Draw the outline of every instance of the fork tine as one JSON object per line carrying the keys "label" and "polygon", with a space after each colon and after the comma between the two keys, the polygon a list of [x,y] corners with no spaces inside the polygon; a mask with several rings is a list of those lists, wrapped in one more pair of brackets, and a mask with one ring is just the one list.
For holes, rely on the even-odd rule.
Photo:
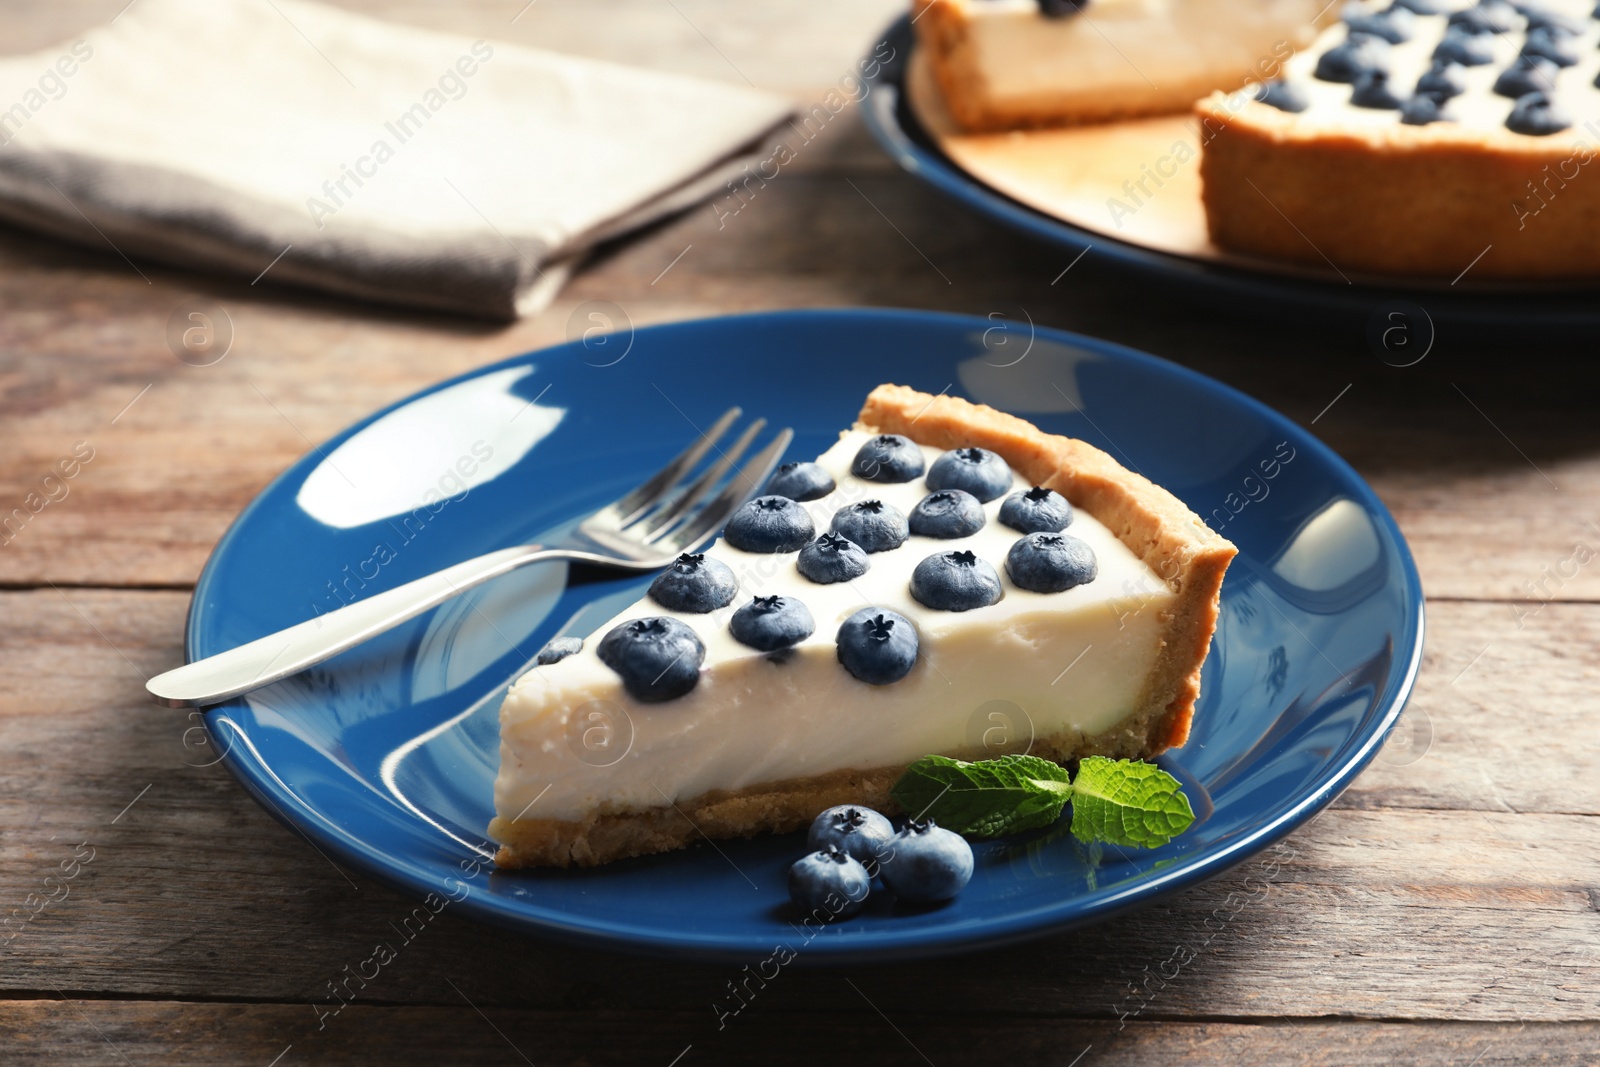
{"label": "fork tine", "polygon": [[769,445],[744,465],[717,497],[672,535],[667,544],[672,552],[689,552],[700,546],[725,524],[735,511],[758,493],[776,466],[793,438],[793,429],[785,428],[779,432]]}
{"label": "fork tine", "polygon": [[740,458],[766,423],[766,419],[758,418],[751,423],[734,443],[699,477],[672,502],[656,515],[644,520],[644,543],[650,543],[657,539],[682,518],[710,497],[727,472]]}
{"label": "fork tine", "polygon": [[619,525],[624,525],[636,519],[646,510],[658,502],[667,491],[692,469],[741,414],[741,409],[736,406],[729,409],[679,455],[639,486],[620,499],[607,510],[612,512]]}

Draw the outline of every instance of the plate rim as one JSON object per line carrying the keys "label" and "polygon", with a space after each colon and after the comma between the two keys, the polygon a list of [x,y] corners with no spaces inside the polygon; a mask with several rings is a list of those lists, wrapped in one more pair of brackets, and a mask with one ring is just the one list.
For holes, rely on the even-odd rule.
{"label": "plate rim", "polygon": [[[1592,309],[1600,280],[1544,290],[1532,282],[1516,289],[1488,282],[1469,281],[1461,288],[1424,279],[1363,275],[1348,285],[1307,276],[1274,277],[1267,262],[1259,270],[1242,264],[1210,262],[1133,243],[1061,220],[1013,198],[965,170],[931,143],[931,138],[904,100],[904,72],[912,49],[919,47],[907,16],[901,15],[880,34],[881,41],[904,42],[908,50],[868,80],[872,90],[861,102],[862,120],[875,142],[902,170],[976,212],[1044,242],[1078,252],[1099,247],[1118,266],[1168,280],[1178,279],[1213,292],[1237,293],[1244,289],[1289,306],[1321,305],[1366,313],[1395,300],[1433,301],[1432,312],[1442,319],[1499,323],[1514,313],[1520,324],[1562,316],[1550,326],[1593,326],[1600,318]],[[1477,305],[1517,300],[1550,305],[1528,307],[1520,313],[1496,305],[1484,310]],[[911,123],[900,120],[902,105]]]}
{"label": "plate rim", "polygon": [[[1181,364],[1115,342],[1053,328],[1035,327],[1036,336],[1177,376],[1191,386],[1247,406],[1269,423],[1286,428],[1336,474],[1396,542],[1408,613],[1403,624],[1415,632],[1408,647],[1395,649],[1405,664],[1398,678],[1390,671],[1392,690],[1366,730],[1348,735],[1344,747],[1359,739],[1359,746],[1316,779],[1287,810],[1214,851],[1128,885],[1087,910],[1065,914],[1074,898],[949,930],[908,929],[903,933],[876,934],[870,943],[839,936],[812,939],[793,961],[805,964],[873,963],[951,955],[999,947],[1105,921],[1216,877],[1287,836],[1333,802],[1373,760],[1410,699],[1422,664],[1426,623],[1426,600],[1410,546],[1390,511],[1363,477],[1319,438],[1269,406],[1230,385]],[[222,743],[216,727],[226,721],[236,739],[245,737],[227,715],[243,706],[243,697],[200,710],[212,745],[223,754],[219,760],[265,811],[333,862],[329,854],[408,898],[446,890],[449,884],[404,856],[394,856],[332,825],[321,812],[304,803],[250,744]],[[464,915],[499,928],[584,946],[682,961],[737,962],[766,951],[747,935],[640,930],[604,920],[579,920],[471,890],[452,904]],[[332,448],[377,420],[424,397],[466,381],[542,359],[576,357],[582,341],[568,341],[522,352],[440,380],[367,414],[305,452],[256,493],[217,541],[198,577],[185,618],[185,663],[202,656],[197,630],[209,609],[205,602],[217,592],[219,562],[254,515],[292,478],[301,477]],[[689,331],[732,324],[752,329],[798,319],[816,322],[872,319],[888,324],[939,322],[983,331],[994,321],[966,314],[895,308],[837,307],[759,311],[674,321],[635,328],[634,333]],[[245,763],[243,749],[253,753],[255,765]]]}

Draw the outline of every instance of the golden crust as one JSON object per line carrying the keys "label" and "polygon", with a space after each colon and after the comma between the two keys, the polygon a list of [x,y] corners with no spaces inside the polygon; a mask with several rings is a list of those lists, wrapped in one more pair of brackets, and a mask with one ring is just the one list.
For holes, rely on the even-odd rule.
{"label": "golden crust", "polygon": [[[1036,741],[1030,752],[1063,762],[1089,755],[1129,758],[1150,757],[1187,740],[1200,677],[1217,619],[1221,581],[1237,549],[1210,529],[1177,498],[1083,441],[1041,432],[1023,419],[957,398],[930,395],[902,386],[882,385],[870,393],[858,419],[857,429],[902,434],[921,444],[946,449],[976,444],[997,453],[1026,478],[1054,489],[1101,522],[1178,594],[1173,608],[1162,616],[1166,637],[1137,712],[1108,731],[1086,737],[1077,731]],[[889,789],[906,768],[846,770],[801,780],[765,784],[734,792],[716,791],[673,805],[642,811],[597,811],[583,820],[493,819],[488,833],[502,845],[495,858],[499,867],[588,866],[685,847],[701,837],[716,839],[798,830],[828,806],[853,802],[893,813]]]}
{"label": "golden crust", "polygon": [[1347,271],[1456,278],[1470,265],[1473,278],[1562,278],[1600,275],[1600,182],[1580,178],[1594,154],[1580,133],[1536,139],[1502,130],[1476,130],[1451,124],[1366,126],[1336,133],[1310,127],[1296,116],[1251,100],[1241,105],[1219,93],[1197,103],[1195,112],[1209,130],[1200,165],[1208,229],[1215,244],[1233,251]]}
{"label": "golden crust", "polygon": [[[846,770],[804,779],[772,783],[734,792],[717,790],[677,805],[632,812],[597,811],[581,821],[524,819],[513,822],[496,817],[489,826],[490,837],[502,844],[494,858],[500,868],[547,867],[591,867],[622,859],[680,849],[703,839],[715,840],[797,830],[808,825],[820,811],[839,804],[854,803],[891,815],[901,813],[889,791],[907,767],[903,765],[864,771]],[[1092,754],[1131,759],[1143,754],[1153,719],[1159,717],[1159,709],[1153,709],[1091,738],[1075,732],[1034,742],[1027,752],[1063,763]],[[995,753],[951,753],[958,758],[988,758]]]}

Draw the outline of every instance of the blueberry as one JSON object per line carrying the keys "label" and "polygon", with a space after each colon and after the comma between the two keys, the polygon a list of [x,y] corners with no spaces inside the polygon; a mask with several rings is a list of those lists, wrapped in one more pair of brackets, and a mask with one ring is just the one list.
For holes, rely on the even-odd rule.
{"label": "blueberry", "polygon": [[1074,516],[1070,503],[1055,491],[1039,486],[1012,494],[1002,503],[998,517],[1002,524],[1023,533],[1046,532],[1059,532],[1071,524]]}
{"label": "blueberry", "polygon": [[1446,99],[1437,94],[1419,92],[1404,102],[1401,108],[1401,123],[1409,125],[1427,125],[1436,121],[1454,121],[1454,115],[1449,111]]}
{"label": "blueberry", "polygon": [[1337,83],[1355,83],[1360,75],[1372,70],[1387,70],[1389,45],[1381,39],[1367,34],[1351,33],[1345,42],[1329,50],[1319,57],[1314,74],[1317,79]]}
{"label": "blueberry", "polygon": [[1279,80],[1262,82],[1253,90],[1254,99],[1282,111],[1297,113],[1305,111],[1310,105],[1310,98],[1304,88],[1298,85]]}
{"label": "blueberry", "polygon": [[840,509],[833,516],[831,526],[833,532],[853,542],[869,553],[888,551],[898,548],[906,541],[910,533],[907,517],[896,508],[874,499],[859,502]]}
{"label": "blueberry", "polygon": [[735,512],[725,528],[725,540],[733,547],[747,552],[776,553],[797,551],[814,536],[814,524],[807,510],[797,502],[784,496],[767,495],[752,499]]}
{"label": "blueberry", "polygon": [[1532,92],[1518,99],[1506,121],[1505,126],[1514,132],[1532,136],[1546,136],[1568,129],[1572,124],[1566,113],[1558,108],[1546,92]]}
{"label": "blueberry", "polygon": [[730,604],[737,591],[738,584],[733,572],[726,564],[698,553],[680,555],[674,563],[654,580],[648,591],[650,597],[667,610],[700,614],[708,613]]}
{"label": "blueberry", "polygon": [[1002,588],[998,575],[993,566],[970,551],[954,551],[932,555],[921,561],[914,570],[910,585],[912,596],[920,603],[936,610],[959,612],[992,605],[1001,599]]}
{"label": "blueberry", "polygon": [[1013,480],[1012,472],[1004,460],[995,453],[978,447],[966,447],[945,452],[930,467],[924,484],[931,490],[958,489],[969,493],[983,504],[1000,497],[1011,487]]}
{"label": "blueberry", "polygon": [[801,858],[791,866],[788,877],[788,887],[791,900],[802,910],[821,919],[849,917],[860,910],[870,891],[870,877],[862,864],[839,848],[831,846]]}
{"label": "blueberry", "polygon": [[1402,8],[1421,15],[1435,15],[1445,13],[1448,9],[1448,5],[1441,0],[1393,0],[1392,8]]}
{"label": "blueberry", "polygon": [[1099,572],[1094,550],[1085,542],[1068,534],[1029,534],[1018,540],[1007,553],[1006,571],[1018,588],[1041,593],[1050,593],[1064,591],[1093,581]]}
{"label": "blueberry", "polygon": [[879,858],[887,854],[887,847],[895,832],[890,820],[876,811],[857,805],[840,805],[828,809],[819,814],[811,825],[808,836],[808,847],[821,850],[831,846],[838,848],[863,864],[871,872],[875,870]]}
{"label": "blueberry", "polygon": [[918,650],[918,636],[914,625],[906,618],[888,609],[869,607],[853,613],[839,628],[836,639],[838,659],[848,672],[859,680],[872,685],[886,685],[904,678],[915,664]]}
{"label": "blueberry", "polygon": [[1527,21],[1527,28],[1529,32],[1545,30],[1560,36],[1574,36],[1583,34],[1588,27],[1583,19],[1547,9],[1535,4],[1524,3],[1514,5],[1518,11],[1522,13]]}
{"label": "blueberry", "polygon": [[884,885],[904,901],[915,903],[930,903],[952,899],[968,884],[974,869],[974,857],[970,846],[960,835],[936,826],[932,820],[911,822],[891,840],[889,850],[880,864]]}
{"label": "blueberry", "polygon": [[1372,70],[1362,74],[1356,83],[1351,98],[1351,103],[1355,106],[1370,109],[1393,110],[1401,108],[1402,100],[1389,88],[1389,76],[1386,70]]}
{"label": "blueberry", "polygon": [[823,534],[815,540],[807,543],[800,551],[797,561],[799,573],[816,584],[831,584],[852,580],[867,572],[870,565],[867,554],[852,541],[831,532]]}
{"label": "blueberry", "polygon": [[1458,63],[1465,66],[1480,66],[1494,63],[1496,56],[1492,38],[1486,35],[1474,35],[1454,28],[1444,35],[1432,54],[1433,60]]}
{"label": "blueberry", "polygon": [[970,536],[983,528],[986,518],[980,503],[972,494],[958,489],[945,489],[928,494],[913,508],[908,521],[910,531],[915,535],[943,539],[952,539]]}
{"label": "blueberry", "polygon": [[766,490],[768,494],[785,497],[801,502],[819,499],[833,492],[836,487],[834,479],[824,468],[813,462],[789,462],[778,467],[769,482]]}
{"label": "blueberry", "polygon": [[910,481],[923,474],[925,461],[920,448],[908,438],[900,435],[882,434],[871,438],[860,448],[852,463],[852,474],[865,480],[887,483],[901,483]]}
{"label": "blueberry", "polygon": [[627,692],[641,703],[658,703],[681,697],[696,687],[706,648],[693,630],[680,621],[666,617],[647,617],[624,622],[611,629],[598,644],[597,654],[603,663],[619,675]]}
{"label": "blueberry", "polygon": [[553,639],[544,646],[537,655],[536,660],[537,664],[546,666],[554,664],[580,651],[583,646],[583,641],[578,638],[567,636],[560,636]]}
{"label": "blueberry", "polygon": [[792,597],[776,596],[757,597],[734,612],[728,627],[735,640],[758,651],[771,652],[791,647],[814,633],[815,625],[810,612],[801,601]]}
{"label": "blueberry", "polygon": [[1531,93],[1553,91],[1559,67],[1548,59],[1524,54],[1512,66],[1501,72],[1494,83],[1493,90],[1496,94],[1516,100]]}
{"label": "blueberry", "polygon": [[1577,65],[1581,57],[1577,44],[1569,38],[1561,36],[1548,30],[1534,30],[1527,34],[1521,53],[1522,57],[1539,57],[1547,60],[1559,67],[1569,67]]}
{"label": "blueberry", "polygon": [[1345,15],[1344,19],[1351,33],[1358,32],[1367,33],[1393,44],[1403,43],[1412,37],[1414,30],[1414,14],[1403,7],[1393,6],[1384,11],[1371,13],[1356,12]]}
{"label": "blueberry", "polygon": [[1476,35],[1495,35],[1508,32],[1514,28],[1516,12],[1510,4],[1493,0],[1484,0],[1476,5],[1453,13],[1448,18],[1447,27]]}
{"label": "blueberry", "polygon": [[1467,86],[1464,67],[1457,63],[1446,61],[1435,61],[1431,68],[1419,78],[1416,88],[1417,94],[1426,94],[1441,100],[1449,99],[1466,92]]}

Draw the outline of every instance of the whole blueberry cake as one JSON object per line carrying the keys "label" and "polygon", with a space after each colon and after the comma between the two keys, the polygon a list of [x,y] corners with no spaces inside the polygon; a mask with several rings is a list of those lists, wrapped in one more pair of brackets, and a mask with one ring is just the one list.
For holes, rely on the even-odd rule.
{"label": "whole blueberry cake", "polygon": [[723,539],[703,554],[685,555],[659,576],[644,597],[583,639],[557,638],[510,690],[501,707],[501,758],[491,831],[502,867],[590,865],[678,848],[697,840],[799,829],[824,808],[847,803],[896,812],[888,791],[907,765],[926,755],[992,756],[991,729],[1001,722],[1014,732],[1015,749],[1063,761],[1087,755],[1146,757],[1185,742],[1216,617],[1221,580],[1236,550],[1170,494],[1082,441],[1043,434],[1023,420],[954,398],[883,385],[871,394],[856,426],[815,462],[787,464],[726,526]]}
{"label": "whole blueberry cake", "polygon": [[1281,63],[1316,36],[1315,22],[1332,7],[1325,0],[1069,0],[914,0],[912,17],[920,46],[926,49],[952,118],[968,133],[1082,123],[1187,111],[1197,100],[1215,90],[1233,91],[1249,81],[1276,77]]}
{"label": "whole blueberry cake", "polygon": [[1600,274],[1600,183],[1585,171],[1600,137],[1600,27],[1593,0],[1480,0],[1356,0],[1343,8],[1342,23],[1325,31],[1311,48],[1288,61],[1283,77],[1233,94],[1214,94],[1196,107],[1206,131],[1201,168],[1208,226],[1213,242],[1227,249],[1346,270],[1459,278],[1470,269],[1473,278],[1544,278]]}

